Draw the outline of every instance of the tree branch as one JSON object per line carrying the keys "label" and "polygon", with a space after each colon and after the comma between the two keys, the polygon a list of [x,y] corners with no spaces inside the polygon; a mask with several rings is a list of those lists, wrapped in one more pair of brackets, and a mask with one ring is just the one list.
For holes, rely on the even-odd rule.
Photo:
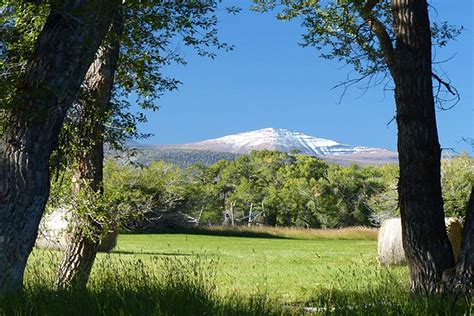
{"label": "tree branch", "polygon": [[379,41],[384,57],[390,71],[392,71],[394,64],[394,48],[389,34],[386,28],[383,24],[378,18],[374,16],[373,11],[372,11],[375,6],[380,3],[380,0],[369,0],[362,6],[362,0],[355,0],[354,3],[355,7],[360,15],[366,22],[372,30],[376,36]]}
{"label": "tree branch", "polygon": [[442,80],[438,75],[433,72],[432,73],[433,78],[435,78],[438,82],[439,83],[445,87],[448,91],[450,93],[455,96],[458,93],[454,92],[454,91],[452,86],[448,83]]}
{"label": "tree branch", "polygon": [[381,2],[381,0],[367,0],[367,1],[363,8],[366,12],[370,12],[377,4]]}

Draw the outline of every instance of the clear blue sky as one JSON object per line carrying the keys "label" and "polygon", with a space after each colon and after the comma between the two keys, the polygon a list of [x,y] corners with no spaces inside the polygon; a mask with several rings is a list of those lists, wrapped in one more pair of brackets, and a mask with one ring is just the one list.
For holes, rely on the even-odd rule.
{"label": "clear blue sky", "polygon": [[[171,144],[191,142],[267,127],[285,128],[303,132],[313,136],[331,139],[348,144],[396,149],[396,123],[387,124],[395,114],[392,91],[383,91],[383,87],[375,87],[364,93],[359,88],[352,88],[339,104],[342,89],[331,89],[346,77],[352,69],[336,62],[320,59],[315,49],[297,46],[303,30],[297,22],[284,22],[276,20],[273,14],[260,14],[247,10],[250,1],[237,1],[224,1],[224,5],[236,4],[243,8],[242,12],[234,16],[222,13],[219,29],[221,40],[234,44],[235,50],[231,52],[220,52],[215,60],[198,57],[191,51],[184,51],[189,65],[166,68],[167,73],[183,82],[178,91],[169,93],[159,101],[161,108],[158,112],[148,114],[149,122],[141,127],[142,131],[150,132],[155,135],[144,142],[155,144]],[[474,12],[472,0],[433,0],[432,4],[438,11],[432,10],[431,20],[446,20],[466,28],[462,35],[447,47],[436,52],[436,60],[443,60],[455,54],[454,58],[442,66],[461,94],[461,101],[456,107],[448,111],[438,112],[438,123],[441,146],[471,153],[472,149],[460,139],[473,136],[474,72],[473,64]]]}

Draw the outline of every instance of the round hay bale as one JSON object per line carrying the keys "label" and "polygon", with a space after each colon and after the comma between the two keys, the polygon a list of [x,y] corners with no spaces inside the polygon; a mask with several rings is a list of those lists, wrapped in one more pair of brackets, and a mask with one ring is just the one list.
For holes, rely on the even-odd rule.
{"label": "round hay bale", "polygon": [[402,238],[401,223],[400,218],[393,218],[384,221],[379,231],[378,238],[378,260],[380,264],[385,266],[400,265],[406,264],[406,260],[402,242]]}
{"label": "round hay bale", "polygon": [[[378,238],[378,260],[380,264],[385,266],[404,265],[407,263],[402,241],[402,230],[400,218],[393,218],[384,221],[379,231]],[[461,220],[457,218],[446,218],[445,223],[448,236],[452,246],[454,258],[457,262],[461,246],[463,225]]]}
{"label": "round hay bale", "polygon": [[44,216],[40,224],[37,238],[35,244],[36,248],[44,249],[63,250],[66,248],[68,239],[67,232],[68,221],[67,220],[67,211],[61,208]]}
{"label": "round hay bale", "polygon": [[463,222],[458,218],[446,218],[445,222],[447,231],[448,237],[452,246],[453,253],[455,261],[457,262],[461,248],[462,237],[463,227]]}
{"label": "round hay bale", "polygon": [[[44,216],[40,224],[37,238],[35,244],[35,248],[58,250],[64,251],[70,241],[70,237],[68,231],[68,221],[70,214],[66,209],[62,208],[54,211]],[[102,239],[98,249],[99,252],[110,252],[116,245],[118,233],[118,229],[114,228],[105,235]]]}

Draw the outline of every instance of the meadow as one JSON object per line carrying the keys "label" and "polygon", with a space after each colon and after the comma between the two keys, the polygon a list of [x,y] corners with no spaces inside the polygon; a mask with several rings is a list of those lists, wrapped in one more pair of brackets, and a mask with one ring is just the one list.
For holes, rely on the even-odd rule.
{"label": "meadow", "polygon": [[5,314],[92,315],[150,315],[154,314],[173,315],[206,315],[223,314],[229,315],[294,314],[341,314],[345,315],[362,314],[471,314],[473,309],[469,300],[448,298],[422,298],[409,295],[409,275],[406,267],[380,268],[376,260],[376,230],[363,228],[353,228],[342,230],[264,229],[237,228],[233,229],[214,228],[195,231],[191,233],[142,235],[123,234],[119,236],[118,245],[111,254],[99,254],[87,291],[57,292],[52,290],[55,270],[60,253],[55,251],[35,250],[29,260],[24,292],[14,297],[2,297],[1,313]]}
{"label": "meadow", "polygon": [[[149,261],[151,256],[166,256],[185,257],[191,260],[194,256],[213,261],[219,290],[226,293],[238,292],[247,293],[254,292],[265,293],[274,298],[279,297],[291,302],[306,299],[314,288],[320,288],[331,284],[337,275],[349,273],[354,269],[359,270],[363,267],[375,265],[375,256],[376,242],[372,240],[309,239],[267,238],[173,234],[161,235],[122,235],[119,240],[119,246],[115,252],[122,255],[129,254],[135,259],[139,258],[145,262]],[[397,269],[396,273],[405,278],[403,271]]]}

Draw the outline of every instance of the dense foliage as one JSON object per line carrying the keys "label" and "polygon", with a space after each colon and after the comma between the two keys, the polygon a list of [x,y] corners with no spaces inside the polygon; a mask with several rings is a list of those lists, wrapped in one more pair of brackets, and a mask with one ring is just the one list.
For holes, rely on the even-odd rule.
{"label": "dense foliage", "polygon": [[[222,160],[212,165],[195,164],[185,169],[163,161],[156,161],[147,166],[137,167],[110,160],[105,165],[105,192],[101,207],[109,217],[122,220],[128,229],[153,231],[169,226],[196,224],[206,225],[210,224],[247,225],[263,224],[273,226],[287,226],[321,228],[330,228],[360,225],[378,225],[384,219],[399,215],[397,203],[397,184],[398,166],[394,165],[360,167],[355,165],[345,167],[335,164],[329,164],[316,158],[305,155],[267,151],[255,151],[248,155],[242,155],[231,161]],[[465,155],[443,161],[443,185],[446,216],[464,216],[470,188],[473,182],[474,159]],[[69,192],[68,186],[53,186],[53,198],[58,196],[58,192]],[[71,198],[63,196],[63,201]]]}

